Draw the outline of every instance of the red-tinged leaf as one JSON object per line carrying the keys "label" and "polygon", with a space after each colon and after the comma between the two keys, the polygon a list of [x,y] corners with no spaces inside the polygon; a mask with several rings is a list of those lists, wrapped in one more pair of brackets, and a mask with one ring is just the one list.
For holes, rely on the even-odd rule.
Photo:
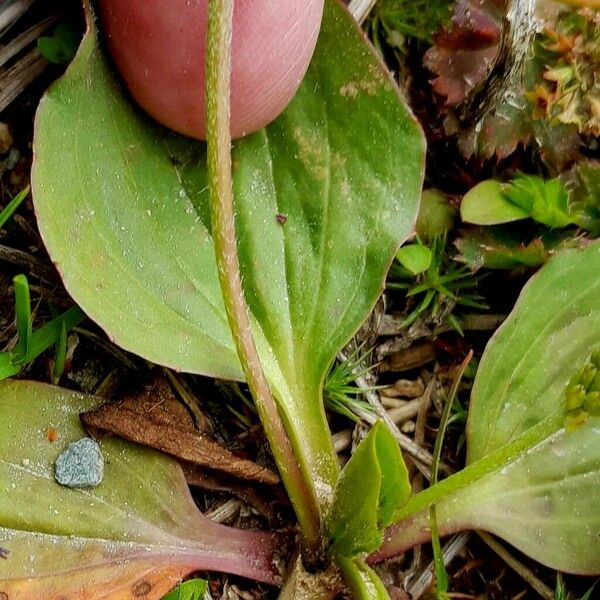
{"label": "red-tinged leaf", "polygon": [[[267,533],[237,530],[212,523],[197,510],[179,466],[175,461],[155,451],[115,439],[105,439],[100,443],[105,462],[104,480],[96,488],[70,489],[59,485],[54,478],[54,463],[64,448],[84,435],[77,414],[100,404],[98,399],[50,386],[21,381],[4,381],[0,386],[0,545],[7,557],[0,560],[0,590],[11,600],[40,598],[62,600],[96,598],[157,600],[185,575],[197,570],[215,570],[233,573],[274,584],[278,578],[273,562],[275,550],[282,541]],[[57,440],[51,443],[44,432],[50,427],[58,432]]]}
{"label": "red-tinged leaf", "polygon": [[446,106],[456,106],[463,102],[474,88],[485,79],[497,55],[501,32],[502,16],[504,2],[500,0],[460,0],[456,3],[451,28],[438,34],[435,38],[435,44],[426,54],[424,58],[425,66],[438,76],[432,82],[434,91],[444,97]]}

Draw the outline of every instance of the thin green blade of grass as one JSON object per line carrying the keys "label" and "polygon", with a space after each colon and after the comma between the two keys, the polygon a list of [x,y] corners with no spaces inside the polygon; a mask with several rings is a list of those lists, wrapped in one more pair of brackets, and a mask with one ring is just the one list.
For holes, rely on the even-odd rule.
{"label": "thin green blade of grass", "polygon": [[62,314],[43,326],[32,334],[27,355],[24,361],[15,361],[14,355],[14,351],[4,352],[0,353],[0,380],[16,375],[20,372],[24,365],[33,361],[43,352],[57,342],[60,336],[63,327],[67,332],[75,327],[85,320],[86,316],[79,307],[75,306],[66,311]]}
{"label": "thin green blade of grass", "polygon": [[64,321],[62,321],[58,338],[55,345],[55,356],[52,377],[53,384],[57,386],[64,371],[67,352],[67,329]]}
{"label": "thin green blade of grass", "polygon": [[[436,437],[433,454],[431,485],[435,485],[438,481],[439,469],[444,438],[450,419],[452,407],[457,394],[457,391],[466,369],[473,356],[473,351],[471,350],[460,366],[451,388],[448,399],[444,407],[440,421],[438,433]],[[434,557],[434,564],[436,579],[436,595],[439,600],[446,599],[449,586],[449,579],[445,568],[437,523],[437,516],[435,503],[430,508],[430,517],[432,541],[432,545]]]}
{"label": "thin green blade of grass", "polygon": [[25,275],[20,274],[13,279],[15,300],[16,324],[18,336],[18,341],[13,353],[13,359],[16,364],[22,364],[26,362],[31,341],[32,331],[32,319],[29,287],[27,279]]}
{"label": "thin green blade of grass", "polygon": [[19,206],[27,196],[30,190],[29,185],[16,195],[0,213],[0,227],[1,229],[10,218]]}
{"label": "thin green blade of grass", "polygon": [[58,340],[63,324],[66,330],[68,331],[85,321],[86,315],[77,305],[69,309],[59,316],[43,326],[32,335],[27,361],[30,362],[51,346]]}

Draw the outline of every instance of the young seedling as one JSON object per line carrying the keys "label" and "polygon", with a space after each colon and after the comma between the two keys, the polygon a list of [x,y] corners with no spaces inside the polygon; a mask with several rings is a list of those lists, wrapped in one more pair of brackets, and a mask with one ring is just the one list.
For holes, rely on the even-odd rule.
{"label": "young seedling", "polygon": [[34,361],[37,357],[54,344],[57,344],[54,372],[54,378],[61,372],[64,365],[64,352],[61,340],[66,338],[66,332],[80,324],[86,317],[82,310],[76,306],[69,309],[53,319],[34,332],[32,332],[32,322],[29,289],[27,278],[23,275],[18,275],[15,279],[15,299],[18,340],[14,349],[0,353],[0,380],[16,375],[22,370],[24,366]]}
{"label": "young seedling", "polygon": [[[453,262],[447,265],[448,260],[445,237],[435,237],[430,247],[419,244],[414,244],[401,248],[390,270],[387,283],[387,288],[406,290],[406,300],[416,304],[404,319],[402,326],[408,327],[421,317],[426,316],[431,319],[442,318],[449,304],[478,309],[487,309],[486,305],[482,302],[483,298],[473,290],[477,285],[478,279],[466,266],[460,266]],[[462,334],[460,323],[451,310],[445,317],[452,327]]]}

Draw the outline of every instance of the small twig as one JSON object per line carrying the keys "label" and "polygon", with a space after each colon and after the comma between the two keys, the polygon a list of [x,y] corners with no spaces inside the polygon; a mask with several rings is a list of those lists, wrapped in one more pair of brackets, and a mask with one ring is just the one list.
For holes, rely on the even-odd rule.
{"label": "small twig", "polygon": [[48,65],[48,61],[44,59],[36,48],[32,50],[17,62],[0,77],[0,113],[43,72]]}
{"label": "small twig", "polygon": [[425,439],[425,429],[428,411],[431,404],[434,386],[436,381],[434,376],[432,376],[426,388],[421,400],[421,403],[417,417],[414,435],[415,442],[423,446]]}
{"label": "small twig", "polygon": [[478,531],[477,533],[484,543],[489,547],[512,569],[528,583],[539,595],[547,600],[554,600],[555,596],[554,592],[539,579],[534,574],[531,570],[513,556],[499,543],[491,536],[484,532]]}
{"label": "small twig", "polygon": [[101,336],[91,331],[81,327],[74,327],[73,332],[89,339],[115,358],[127,369],[134,371],[138,371],[139,369],[138,365],[130,359],[128,355],[124,351]]}
{"label": "small twig", "polygon": [[104,378],[97,386],[94,390],[94,395],[103,398],[111,398],[116,390],[118,386],[120,378],[119,368],[113,368]]}
{"label": "small twig", "polygon": [[26,252],[0,244],[0,261],[6,262],[17,266],[28,274],[33,275],[49,283],[55,282],[57,278],[55,272],[42,261]]}
{"label": "small twig", "polygon": [[407,402],[401,406],[392,408],[387,410],[388,413],[393,422],[397,425],[401,425],[407,421],[417,416],[423,403],[423,397]]}
{"label": "small twig", "polygon": [[[434,567],[434,563],[430,562],[412,584],[408,586],[407,591],[413,600],[417,600],[425,593],[432,583]],[[444,545],[443,552],[444,565],[448,565],[455,558],[465,545],[469,537],[469,532],[464,532],[452,537],[450,541]]]}
{"label": "small twig", "polygon": [[377,0],[351,0],[348,5],[348,10],[355,20],[360,24],[362,24],[376,4]]}
{"label": "small twig", "polygon": [[163,371],[180,399],[185,405],[192,415],[196,428],[201,432],[206,432],[211,430],[211,422],[201,410],[197,399],[190,391],[184,382],[180,380],[178,376],[169,369],[165,368]]}

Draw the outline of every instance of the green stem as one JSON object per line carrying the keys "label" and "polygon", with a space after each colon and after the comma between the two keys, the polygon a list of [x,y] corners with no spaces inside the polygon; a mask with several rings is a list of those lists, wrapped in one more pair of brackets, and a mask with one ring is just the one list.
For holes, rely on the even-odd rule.
{"label": "green stem", "polygon": [[346,584],[352,595],[355,600],[390,600],[390,597],[385,587],[375,571],[368,566],[361,558],[348,558],[338,557],[336,560],[339,566]]}
{"label": "green stem", "polygon": [[320,555],[322,542],[321,511],[311,482],[307,482],[296,459],[287,433],[265,376],[256,346],[243,290],[236,241],[232,181],[230,109],[231,45],[234,0],[209,0],[206,72],[206,97],[209,187],[211,203],[211,221],[219,278],[228,319],[239,358],[269,442],[298,518],[303,535],[306,550],[316,555]]}
{"label": "green stem", "polygon": [[[382,547],[369,558],[369,563],[378,562],[394,556],[430,538],[429,524],[429,514],[421,512],[434,504],[447,500],[452,494],[518,458],[522,453],[538,444],[562,428],[564,416],[559,413],[541,421],[513,441],[484,457],[469,465],[457,473],[416,495],[398,512],[396,522],[387,530]],[[449,529],[443,533],[450,533],[454,531]]]}

